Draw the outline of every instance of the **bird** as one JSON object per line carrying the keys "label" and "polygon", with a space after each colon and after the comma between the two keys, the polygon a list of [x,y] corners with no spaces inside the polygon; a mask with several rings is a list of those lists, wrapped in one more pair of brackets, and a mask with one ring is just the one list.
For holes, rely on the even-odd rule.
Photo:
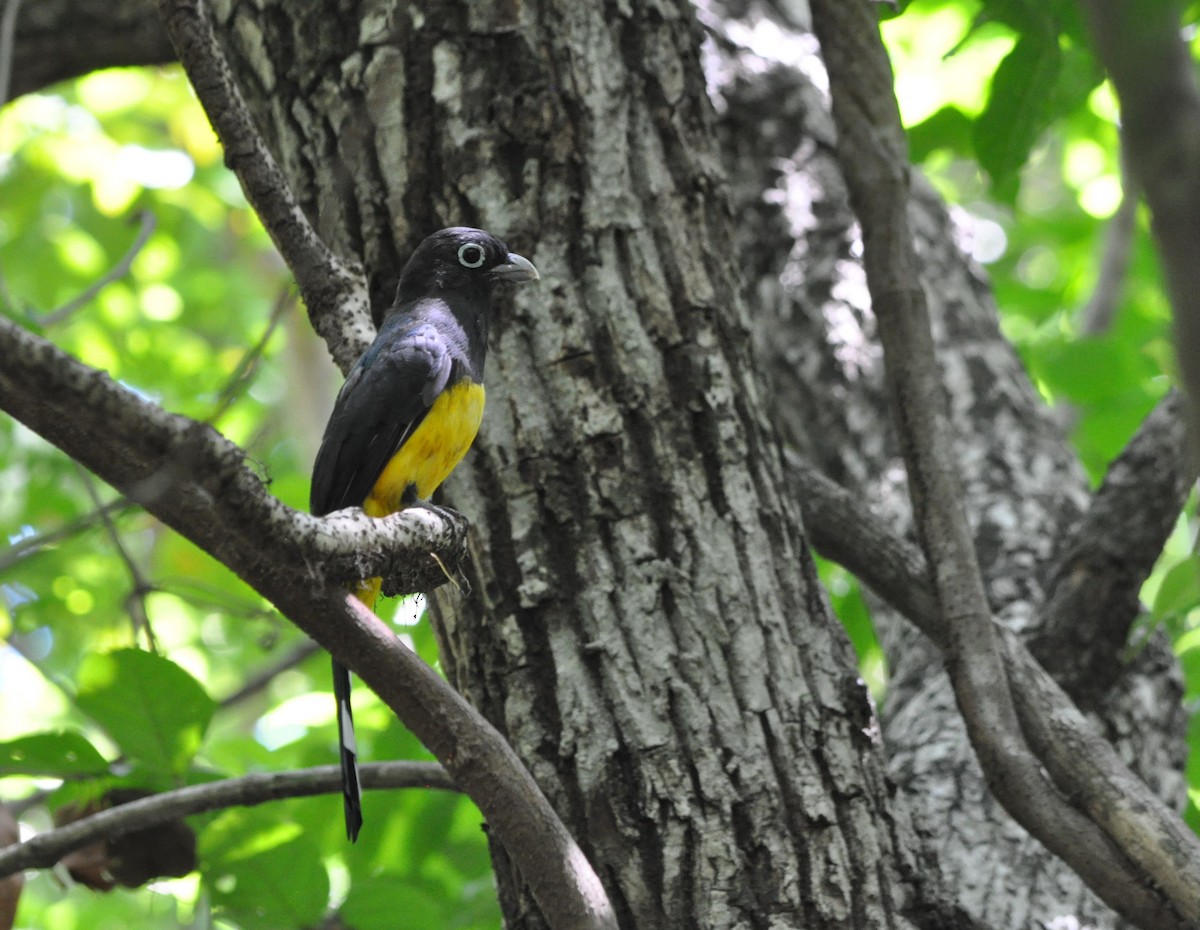
{"label": "bird", "polygon": [[[483,378],[492,295],[499,285],[537,281],[539,273],[529,260],[510,251],[502,240],[482,229],[449,226],[423,239],[403,267],[392,307],[384,314],[375,339],[353,366],[337,396],[314,464],[310,495],[310,512],[318,517],[348,507],[361,507],[368,516],[382,517],[428,500],[472,446],[481,422],[485,400]],[[333,658],[334,695],[336,701],[345,821],[348,840],[355,843],[363,822],[348,668]],[[378,577],[355,582],[352,593],[372,611],[382,584]]]}

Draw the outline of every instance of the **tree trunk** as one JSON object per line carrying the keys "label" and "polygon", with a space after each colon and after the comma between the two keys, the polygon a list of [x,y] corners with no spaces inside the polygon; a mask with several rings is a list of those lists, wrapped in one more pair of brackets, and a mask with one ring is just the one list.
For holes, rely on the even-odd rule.
{"label": "tree trunk", "polygon": [[[739,289],[731,219],[698,53],[701,33],[686,3],[608,12],[567,2],[532,8],[489,6],[422,14],[400,5],[341,16],[297,2],[222,11],[248,96],[306,205],[335,246],[365,256],[378,302],[389,298],[399,256],[425,231],[456,222],[488,227],[536,262],[544,281],[496,313],[487,379],[491,401],[476,449],[448,485],[447,500],[473,520],[472,561],[460,594],[436,599],[444,663],[455,683],[504,731],[594,862],[627,928],[906,926],[905,912],[926,902],[909,855],[914,840],[889,801],[876,725],[847,643],[820,590],[786,481]],[[509,926],[542,925],[503,866],[500,890]]]}
{"label": "tree trunk", "polygon": [[[811,49],[804,66],[768,63],[729,39],[722,43],[723,135],[733,160],[739,215],[755,218],[740,225],[741,254],[758,256],[759,264],[746,286],[754,296],[754,328],[774,404],[771,412],[787,442],[815,466],[874,505],[901,532],[912,532],[909,502],[883,385],[882,360],[858,260],[858,234],[834,153],[836,141],[826,99],[810,80],[816,54],[809,37],[796,32],[787,47]],[[994,614],[1031,639],[1038,634],[1057,556],[1089,505],[1088,480],[1060,425],[1029,382],[1020,361],[1001,333],[984,273],[964,256],[959,244],[969,233],[955,222],[928,185],[919,185],[909,215],[924,263],[924,276],[980,561]],[[936,839],[939,867],[957,902],[990,927],[1026,927],[1068,916],[1099,930],[1126,926],[1072,872],[1011,820],[987,792],[936,648],[878,598],[871,609],[890,664],[884,727],[891,775],[911,805],[917,822]],[[1177,810],[1184,801],[1185,716],[1178,665],[1164,637],[1156,635],[1089,695],[1074,694],[1127,763]],[[1075,660],[1106,646],[1094,634],[1084,636]],[[1098,618],[1084,615],[1078,625],[1095,631]]]}
{"label": "tree trunk", "polygon": [[[419,9],[389,0],[319,6],[294,0],[214,1],[215,15],[245,96],[307,211],[334,249],[367,262],[377,311],[390,302],[400,262],[427,231],[456,222],[488,227],[538,264],[544,281],[497,311],[487,380],[491,401],[476,449],[447,485],[447,501],[473,520],[472,561],[459,593],[435,602],[445,665],[456,685],[504,731],[595,863],[626,927],[970,926],[970,918],[943,904],[943,879],[967,910],[994,927],[1022,926],[1068,914],[1100,928],[1119,925],[1069,871],[1013,826],[984,791],[933,650],[883,609],[877,611],[891,659],[886,760],[850,651],[817,583],[779,451],[779,436],[903,524],[908,509],[888,423],[872,326],[823,99],[797,70],[738,75],[737,50],[720,122],[714,120],[699,67],[700,33],[688,5],[468,4]],[[956,248],[942,205],[924,196],[914,206],[983,568],[996,614],[1027,631],[1046,598],[1054,555],[1087,506],[1086,479],[997,328],[985,284]],[[1178,793],[1181,714],[1169,656],[1153,643],[1099,694],[1092,708],[1125,757]],[[539,927],[542,919],[496,850],[501,896],[508,926]],[[763,202],[764,189],[783,193],[784,211]],[[738,276],[753,296],[748,317]],[[722,156],[735,167],[727,188]]]}

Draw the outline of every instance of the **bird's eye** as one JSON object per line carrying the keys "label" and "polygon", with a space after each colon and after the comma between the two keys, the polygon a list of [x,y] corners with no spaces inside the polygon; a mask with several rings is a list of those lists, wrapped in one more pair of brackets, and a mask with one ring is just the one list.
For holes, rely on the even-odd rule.
{"label": "bird's eye", "polygon": [[461,265],[467,268],[473,269],[478,268],[484,263],[486,255],[483,247],[475,243],[468,243],[461,246],[458,252],[458,259]]}

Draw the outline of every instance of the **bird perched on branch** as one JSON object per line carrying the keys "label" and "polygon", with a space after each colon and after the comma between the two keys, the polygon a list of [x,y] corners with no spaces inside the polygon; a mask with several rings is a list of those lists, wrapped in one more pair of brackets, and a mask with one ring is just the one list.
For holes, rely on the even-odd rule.
{"label": "bird perched on branch", "polygon": [[[384,317],[375,340],[354,365],[338,395],[315,462],[310,495],[310,511],[317,516],[358,505],[370,516],[382,517],[427,500],[466,454],[478,431],[484,407],[483,376],[491,298],[495,286],[539,279],[534,265],[487,231],[465,227],[451,227],[432,234],[419,245],[402,271],[395,301]],[[347,836],[353,842],[357,838],[362,818],[348,668],[333,660]],[[353,593],[372,610],[382,583],[376,578],[359,581]]]}

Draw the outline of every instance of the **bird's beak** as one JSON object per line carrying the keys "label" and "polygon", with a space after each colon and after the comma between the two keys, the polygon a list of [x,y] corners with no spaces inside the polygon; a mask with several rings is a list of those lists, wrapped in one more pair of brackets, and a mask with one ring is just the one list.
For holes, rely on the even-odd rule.
{"label": "bird's beak", "polygon": [[505,283],[519,283],[536,280],[540,278],[538,271],[529,260],[515,253],[507,253],[506,262],[491,269],[490,276]]}

